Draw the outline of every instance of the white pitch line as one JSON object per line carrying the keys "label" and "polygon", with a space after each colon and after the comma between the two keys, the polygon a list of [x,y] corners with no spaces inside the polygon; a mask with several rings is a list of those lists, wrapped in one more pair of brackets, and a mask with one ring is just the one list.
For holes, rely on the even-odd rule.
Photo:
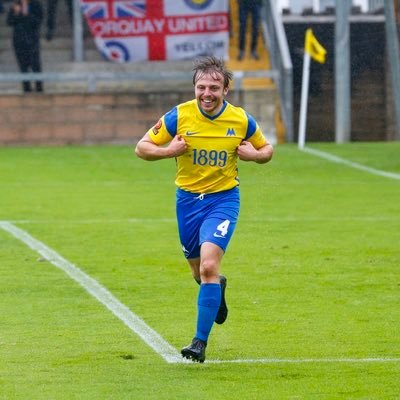
{"label": "white pitch line", "polygon": [[364,165],[353,162],[328,153],[307,147],[306,147],[301,150],[303,151],[312,154],[330,161],[341,164],[376,175],[398,180],[400,180],[400,174],[396,173],[388,172],[369,167]]}
{"label": "white pitch line", "polygon": [[400,358],[375,358],[371,357],[369,358],[325,358],[327,359],[319,358],[295,359],[267,359],[269,358],[261,359],[245,359],[223,360],[208,360],[204,361],[208,364],[235,363],[239,364],[244,363],[276,364],[282,363],[285,364],[290,364],[313,363],[371,363],[400,362]]}
{"label": "white pitch line", "polygon": [[175,363],[181,360],[181,356],[176,349],[167,342],[155,331],[151,328],[140,318],[136,315],[127,307],[114,297],[107,289],[100,285],[97,281],[86,274],[73,264],[68,261],[56,252],[21,229],[6,221],[0,221],[0,227],[21,241],[64,272],[79,284],[90,294],[106,307],[144,341],[149,346],[169,363]]}
{"label": "white pitch line", "polygon": [[[17,227],[8,221],[0,221],[0,228],[9,233],[27,245],[69,276],[107,308],[136,334],[169,364],[193,364],[190,360],[183,359],[177,350],[166,341],[155,331],[151,328],[139,317],[118,300],[104,287],[73,264],[68,261],[56,252],[23,230]],[[206,360],[206,364],[218,364],[229,363],[239,364],[243,363],[252,364],[275,364],[284,363],[288,364],[307,363],[369,363],[400,362],[400,358],[389,357],[383,358],[355,358],[297,359],[274,359],[276,358],[252,359],[214,360]]]}

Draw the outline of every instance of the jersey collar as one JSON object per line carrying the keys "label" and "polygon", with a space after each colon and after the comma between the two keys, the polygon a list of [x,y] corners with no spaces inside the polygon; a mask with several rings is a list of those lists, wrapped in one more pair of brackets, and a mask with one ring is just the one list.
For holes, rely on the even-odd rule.
{"label": "jersey collar", "polygon": [[205,117],[211,120],[213,120],[220,116],[224,111],[226,109],[227,105],[228,104],[226,100],[223,100],[223,104],[221,109],[220,112],[213,116],[211,116],[206,113],[200,108],[198,104],[197,105],[198,108],[201,114]]}

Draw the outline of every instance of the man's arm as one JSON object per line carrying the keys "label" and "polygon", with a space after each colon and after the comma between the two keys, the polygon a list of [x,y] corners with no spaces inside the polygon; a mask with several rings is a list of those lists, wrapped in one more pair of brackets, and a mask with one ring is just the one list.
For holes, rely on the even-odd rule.
{"label": "man's arm", "polygon": [[257,163],[262,164],[266,163],[272,159],[273,153],[273,148],[271,144],[267,144],[258,149],[254,148],[254,147],[249,141],[243,141],[237,149],[238,158],[244,161],[253,161]]}
{"label": "man's arm", "polygon": [[138,157],[148,161],[153,161],[168,158],[173,158],[178,156],[182,154],[186,151],[187,147],[185,140],[180,136],[176,135],[168,145],[164,147],[158,145],[152,141],[148,133],[146,133],[140,141],[136,144],[135,152]]}

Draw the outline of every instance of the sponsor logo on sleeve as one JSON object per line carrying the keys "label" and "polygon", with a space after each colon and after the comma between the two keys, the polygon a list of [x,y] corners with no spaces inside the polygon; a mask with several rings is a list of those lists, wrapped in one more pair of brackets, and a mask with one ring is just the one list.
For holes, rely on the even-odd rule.
{"label": "sponsor logo on sleeve", "polygon": [[152,131],[155,134],[153,135],[157,135],[159,133],[159,129],[160,129],[162,125],[162,121],[160,118],[156,125],[153,126]]}

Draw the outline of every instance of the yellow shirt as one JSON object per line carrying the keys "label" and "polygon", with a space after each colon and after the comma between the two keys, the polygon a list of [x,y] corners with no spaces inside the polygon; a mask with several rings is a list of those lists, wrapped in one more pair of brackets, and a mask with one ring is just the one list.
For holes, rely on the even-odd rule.
{"label": "yellow shirt", "polygon": [[180,135],[187,144],[187,151],[182,155],[176,158],[177,163],[176,184],[180,189],[194,193],[213,193],[231,189],[239,184],[237,164],[238,157],[236,150],[243,140],[249,141],[257,149],[267,144],[267,142],[254,118],[248,114],[240,107],[236,107],[225,101],[222,110],[216,116],[210,116],[206,114],[198,107],[197,100],[196,99],[180,104],[164,115],[148,132],[152,141],[158,145],[163,145],[171,141],[175,135]]}

